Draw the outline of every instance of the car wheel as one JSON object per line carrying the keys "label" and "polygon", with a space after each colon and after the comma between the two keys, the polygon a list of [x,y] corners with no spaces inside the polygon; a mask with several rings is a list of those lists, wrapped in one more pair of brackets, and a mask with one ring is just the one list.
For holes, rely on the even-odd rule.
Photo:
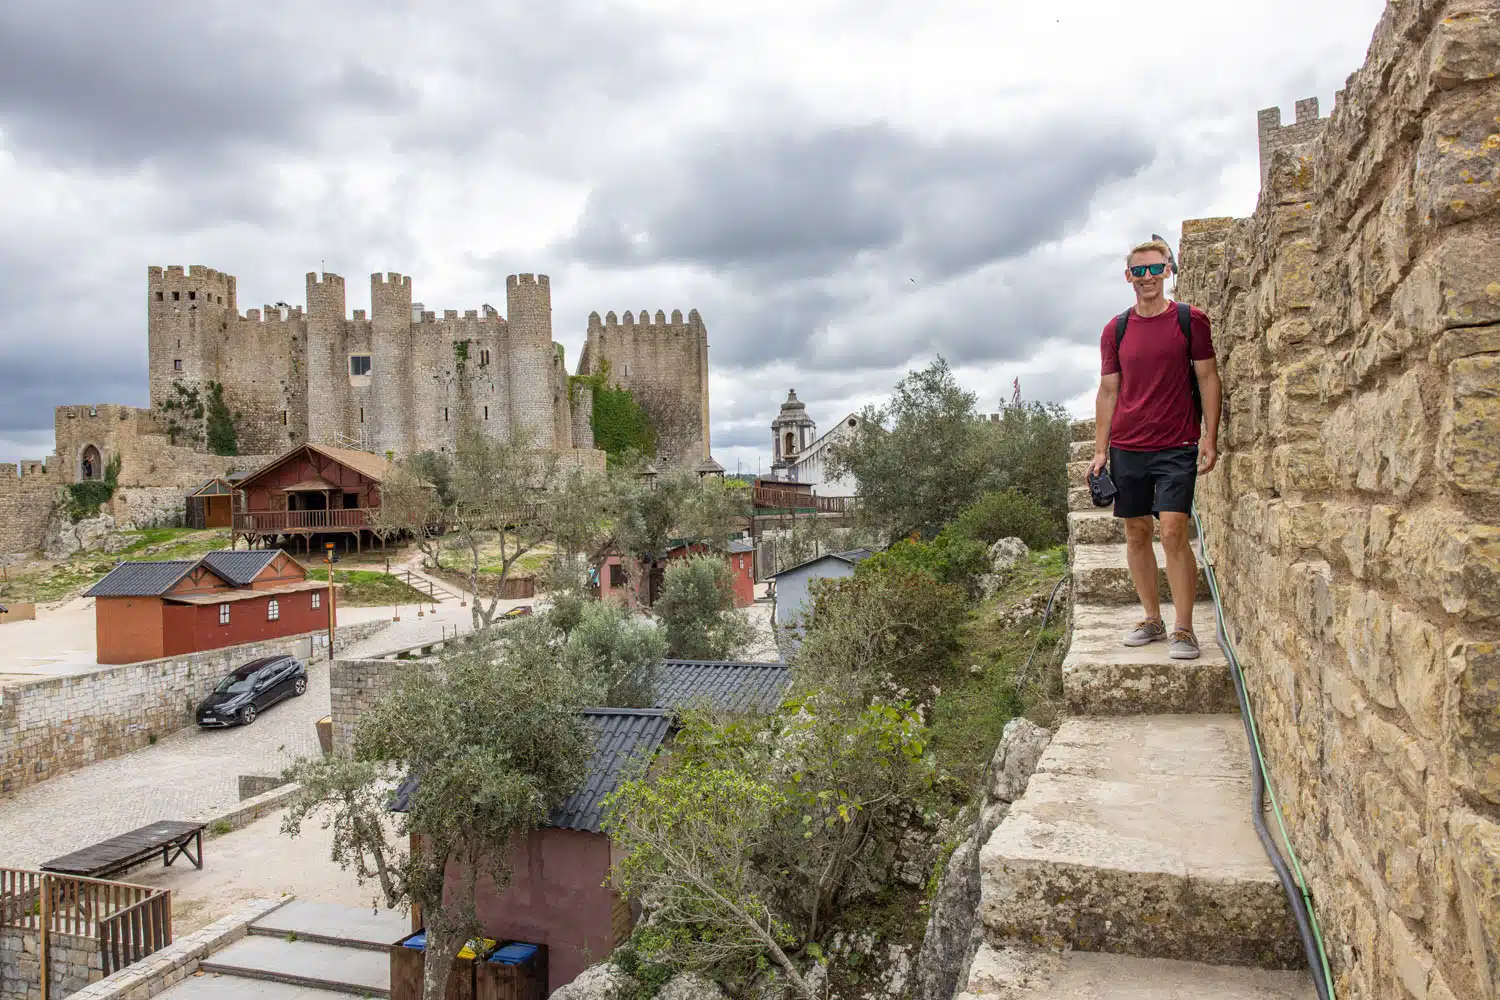
{"label": "car wheel", "polygon": [[248,705],[241,710],[239,718],[242,725],[250,725],[255,721],[256,715],[256,710],[254,705]]}
{"label": "car wheel", "polygon": [[296,696],[301,696],[305,694],[307,687],[307,678],[304,676],[300,676],[295,679],[293,686],[293,694]]}

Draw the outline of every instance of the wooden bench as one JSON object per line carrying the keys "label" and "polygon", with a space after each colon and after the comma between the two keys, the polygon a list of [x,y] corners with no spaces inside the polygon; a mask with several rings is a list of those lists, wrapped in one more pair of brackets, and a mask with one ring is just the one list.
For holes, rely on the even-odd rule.
{"label": "wooden bench", "polygon": [[202,834],[205,824],[179,821],[159,821],[147,826],[116,836],[47,862],[40,866],[42,871],[93,878],[106,878],[149,860],[159,851],[165,866],[171,866],[178,857],[185,856],[198,869],[202,869]]}

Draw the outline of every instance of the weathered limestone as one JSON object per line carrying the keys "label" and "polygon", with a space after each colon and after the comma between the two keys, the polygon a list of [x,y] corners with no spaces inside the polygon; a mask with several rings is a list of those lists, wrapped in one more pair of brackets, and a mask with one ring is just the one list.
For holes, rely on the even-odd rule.
{"label": "weathered limestone", "polygon": [[1271,155],[1258,209],[1250,219],[1184,224],[1177,295],[1214,319],[1225,397],[1221,467],[1199,483],[1198,502],[1270,771],[1316,902],[1340,998],[1495,997],[1500,984],[1500,889],[1496,885],[1500,775],[1500,422],[1500,2],[1492,0],[1387,3],[1364,66],[1351,77],[1332,116]]}
{"label": "weathered limestone", "polygon": [[[1131,578],[1123,544],[1113,545],[1079,545],[1074,547],[1072,557],[1074,600],[1082,603],[1115,604],[1138,602],[1138,598]],[[1165,555],[1160,542],[1153,544],[1158,570],[1160,595],[1164,603],[1170,601],[1170,592],[1167,582]],[[1210,597],[1204,568],[1199,558],[1197,598],[1202,601]]]}
{"label": "weathered limestone", "polygon": [[[1118,544],[1125,542],[1124,521],[1115,517],[1110,507],[1094,508],[1090,505],[1090,510],[1070,512],[1068,519],[1069,534],[1068,543],[1070,547],[1077,545]],[[1153,518],[1153,538],[1160,538],[1160,524]],[[1190,521],[1188,530],[1190,538],[1196,538],[1196,528]]]}
{"label": "weathered limestone", "polygon": [[1085,1000],[1244,1000],[1313,1000],[1317,993],[1306,976],[1301,974],[1073,951],[1060,954],[982,945],[973,963],[966,987],[958,1000]]}
{"label": "weathered limestone", "polygon": [[1143,716],[1068,720],[1058,730],[1026,790],[981,852],[982,914],[991,946],[1020,941],[1048,947],[1292,970],[1305,963],[1286,899],[1246,813],[1250,795],[1247,747],[1239,718],[1231,716]]}
{"label": "weathered limestone", "polygon": [[1238,713],[1238,703],[1226,656],[1213,638],[1217,629],[1212,602],[1195,604],[1193,626],[1201,645],[1201,656],[1195,660],[1173,660],[1165,655],[1165,642],[1134,648],[1123,646],[1121,636],[1131,628],[1132,621],[1118,606],[1074,605],[1072,639],[1062,667],[1064,694],[1069,713],[1080,715],[1126,715],[1152,713]]}

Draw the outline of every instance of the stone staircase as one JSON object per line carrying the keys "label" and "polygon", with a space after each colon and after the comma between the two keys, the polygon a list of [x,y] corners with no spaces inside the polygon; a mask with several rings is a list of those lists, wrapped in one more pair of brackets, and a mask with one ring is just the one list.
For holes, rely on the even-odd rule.
{"label": "stone staircase", "polygon": [[[1127,1000],[1302,1000],[1316,996],[1286,897],[1251,823],[1250,757],[1227,659],[1217,644],[1214,613],[1201,564],[1194,623],[1204,654],[1195,661],[1173,661],[1162,642],[1131,650],[1119,641],[1140,617],[1119,525],[1108,510],[1096,511],[1085,488],[1073,490],[1069,537],[1074,605],[1073,635],[1062,673],[1068,712],[1026,787],[980,853],[983,943],[971,966],[965,992],[978,996],[1040,1000],[1105,996]],[[1092,450],[1092,421],[1074,425],[1073,482],[1081,482]],[[1163,570],[1164,614],[1171,615]]]}

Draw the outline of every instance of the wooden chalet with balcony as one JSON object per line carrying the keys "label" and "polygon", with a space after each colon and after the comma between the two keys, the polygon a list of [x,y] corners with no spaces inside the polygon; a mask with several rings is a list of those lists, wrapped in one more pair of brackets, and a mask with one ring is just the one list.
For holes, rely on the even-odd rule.
{"label": "wooden chalet with balcony", "polygon": [[315,536],[340,536],[359,550],[366,540],[374,540],[372,513],[380,506],[380,487],[393,465],[382,456],[350,449],[307,443],[296,447],[236,482],[232,530],[232,545],[242,538],[252,547],[300,541],[305,551],[313,551]]}

